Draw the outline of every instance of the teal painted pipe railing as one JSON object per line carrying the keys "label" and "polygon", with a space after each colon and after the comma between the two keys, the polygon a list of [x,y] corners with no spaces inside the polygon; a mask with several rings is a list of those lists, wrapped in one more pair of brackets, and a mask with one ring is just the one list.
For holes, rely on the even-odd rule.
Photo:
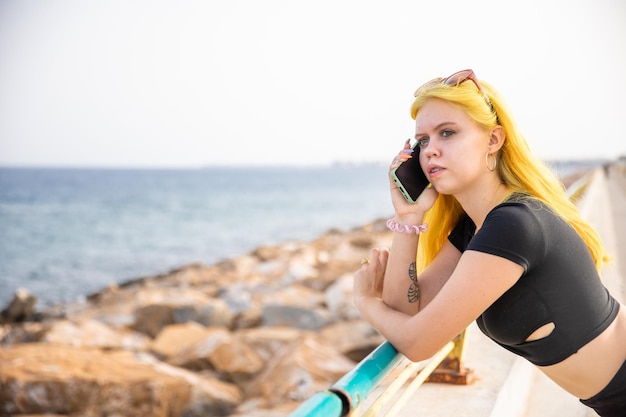
{"label": "teal painted pipe railing", "polygon": [[300,405],[296,410],[289,415],[289,417],[320,417],[324,416],[329,417],[339,417],[344,415],[344,403],[341,396],[334,392],[328,391],[318,392]]}
{"label": "teal painted pipe railing", "polygon": [[388,342],[383,342],[356,366],[333,385],[329,390],[315,394],[303,403],[288,416],[290,417],[338,417],[345,416],[351,410],[356,409],[370,393],[404,357]]}
{"label": "teal painted pipe railing", "polygon": [[347,398],[351,409],[357,408],[361,403],[370,393],[404,357],[388,342],[383,342],[354,368],[335,383],[331,389],[336,392],[343,393]]}

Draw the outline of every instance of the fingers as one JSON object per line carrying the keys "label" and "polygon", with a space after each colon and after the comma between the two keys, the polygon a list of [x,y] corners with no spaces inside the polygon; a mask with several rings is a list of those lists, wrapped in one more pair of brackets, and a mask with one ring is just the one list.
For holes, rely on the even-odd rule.
{"label": "fingers", "polygon": [[399,152],[393,160],[390,169],[394,169],[399,166],[402,162],[404,162],[409,159],[412,158],[412,153],[415,151],[411,148],[410,139],[407,139],[404,144],[403,150]]}
{"label": "fingers", "polygon": [[386,267],[389,255],[389,248],[372,248],[370,251],[370,258],[364,258],[364,260],[367,259],[367,263],[362,261],[362,266],[370,266],[375,273],[380,269],[384,270]]}
{"label": "fingers", "polygon": [[386,267],[388,260],[390,252],[391,251],[387,248],[381,248],[380,251],[379,260],[382,266],[385,267]]}

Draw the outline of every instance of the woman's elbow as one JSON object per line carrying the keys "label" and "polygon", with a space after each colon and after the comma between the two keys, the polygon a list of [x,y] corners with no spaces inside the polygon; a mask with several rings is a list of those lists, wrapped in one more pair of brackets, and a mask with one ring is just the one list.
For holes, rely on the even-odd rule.
{"label": "woman's elbow", "polygon": [[399,352],[412,362],[418,362],[426,360],[430,358],[436,354],[441,348],[437,346],[433,346],[427,343],[413,343],[397,348]]}

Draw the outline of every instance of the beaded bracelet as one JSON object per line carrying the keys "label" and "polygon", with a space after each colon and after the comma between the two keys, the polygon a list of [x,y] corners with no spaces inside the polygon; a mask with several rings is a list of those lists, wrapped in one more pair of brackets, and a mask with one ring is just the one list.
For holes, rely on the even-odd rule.
{"label": "beaded bracelet", "polygon": [[402,225],[398,223],[392,219],[388,219],[386,223],[387,227],[391,230],[397,232],[410,234],[414,233],[418,234],[426,232],[429,226],[425,223],[418,225]]}

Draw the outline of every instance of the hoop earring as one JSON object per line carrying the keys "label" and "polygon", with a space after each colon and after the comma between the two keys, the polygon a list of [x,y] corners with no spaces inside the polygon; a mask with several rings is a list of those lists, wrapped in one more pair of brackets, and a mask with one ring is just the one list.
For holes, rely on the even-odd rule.
{"label": "hoop earring", "polygon": [[489,161],[488,163],[489,157],[489,153],[487,152],[485,156],[485,162],[487,169],[491,172],[495,171],[495,170],[497,166],[497,158],[495,154],[494,155],[494,163],[492,169],[489,165]]}

